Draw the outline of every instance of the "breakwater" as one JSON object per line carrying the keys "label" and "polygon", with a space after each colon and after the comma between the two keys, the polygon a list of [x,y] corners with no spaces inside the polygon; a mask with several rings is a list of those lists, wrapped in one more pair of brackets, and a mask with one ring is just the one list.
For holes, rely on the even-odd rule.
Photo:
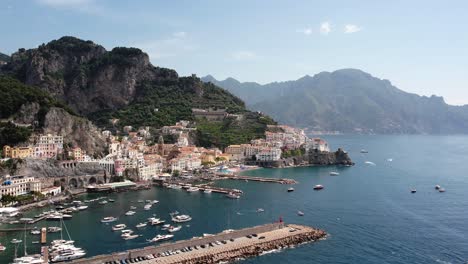
{"label": "breakwater", "polygon": [[247,181],[251,181],[266,182],[270,183],[289,184],[294,184],[298,183],[296,181],[292,179],[282,178],[275,178],[263,177],[245,176],[234,174],[218,174],[216,175],[222,179],[241,180]]}
{"label": "breakwater", "polygon": [[[105,255],[97,256],[90,258],[73,261],[72,263],[77,264],[81,263],[94,264],[131,259],[138,257],[144,257],[150,255],[157,257],[140,263],[162,263],[166,264],[175,263],[216,263],[226,261],[231,261],[236,259],[257,256],[266,251],[289,247],[307,242],[311,242],[323,238],[326,234],[324,231],[301,225],[286,225],[283,223],[275,223],[226,232],[224,232],[211,236],[180,241],[173,243],[165,243],[158,246],[153,246]],[[178,252],[171,255],[164,256],[166,252]],[[193,250],[182,252],[181,250],[189,247]],[[224,243],[216,242],[218,241],[224,241]]]}

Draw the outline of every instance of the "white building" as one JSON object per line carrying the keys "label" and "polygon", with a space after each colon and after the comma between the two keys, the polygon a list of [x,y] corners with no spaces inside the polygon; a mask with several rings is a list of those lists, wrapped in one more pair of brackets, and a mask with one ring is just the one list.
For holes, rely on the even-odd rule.
{"label": "white building", "polygon": [[276,161],[281,159],[281,155],[282,153],[281,149],[277,148],[268,148],[270,147],[262,149],[257,155],[256,153],[256,160],[259,161]]}
{"label": "white building", "polygon": [[4,195],[10,195],[15,196],[24,195],[30,193],[34,191],[39,193],[41,190],[41,182],[33,177],[15,176],[7,177],[0,187],[0,199]]}

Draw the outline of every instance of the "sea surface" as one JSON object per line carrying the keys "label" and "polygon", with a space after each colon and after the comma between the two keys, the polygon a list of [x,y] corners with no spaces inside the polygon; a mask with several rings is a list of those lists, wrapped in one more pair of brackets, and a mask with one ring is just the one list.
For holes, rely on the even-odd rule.
{"label": "sea surface", "polygon": [[[468,136],[326,136],[333,150],[341,146],[348,151],[356,165],[352,167],[308,167],[281,169],[262,169],[246,172],[247,175],[271,177],[292,178],[298,181],[294,192],[287,193],[288,185],[224,180],[217,185],[241,189],[245,192],[240,200],[232,200],[218,194],[188,193],[184,191],[158,188],[136,192],[131,192],[109,195],[117,201],[106,205],[90,204],[90,209],[74,214],[73,219],[65,222],[71,237],[77,246],[84,248],[90,256],[150,245],[145,241],[163,232],[157,227],[149,226],[136,232],[142,237],[129,241],[121,240],[119,233],[111,231],[111,224],[103,224],[98,221],[105,216],[118,216],[120,220],[112,224],[123,223],[135,230],[135,225],[154,215],[169,220],[169,213],[175,210],[192,215],[193,220],[183,225],[183,229],[175,234],[175,239],[184,239],[208,233],[216,233],[229,228],[235,229],[277,221],[281,217],[288,223],[297,223],[321,228],[330,233],[326,240],[300,246],[242,261],[241,263],[444,263],[468,263]],[[7,251],[0,253],[0,263],[9,263],[14,253],[13,245],[8,242],[13,238],[21,238],[23,233],[0,233],[0,242],[8,247]],[[39,240],[38,236],[27,235],[28,254],[38,252],[39,246],[30,242]],[[137,200],[156,199],[161,202],[148,211],[142,210],[143,205]],[[131,205],[139,207],[135,216],[124,215]],[[439,193],[433,188],[437,183],[446,189],[446,193]],[[322,184],[325,188],[319,192],[312,189],[315,184]],[[81,200],[94,198],[101,195],[91,194],[82,196]],[[59,224],[43,221],[36,226]],[[340,176],[329,176],[330,171],[340,172]],[[301,217],[296,214],[299,209],[306,214]],[[418,189],[415,194],[410,193],[411,188]],[[360,153],[361,149],[369,150],[367,154]],[[22,244],[17,254],[23,254]],[[257,208],[264,208],[264,212],[258,213]],[[34,215],[39,211],[32,211],[27,215]],[[58,238],[60,233],[48,237]]]}

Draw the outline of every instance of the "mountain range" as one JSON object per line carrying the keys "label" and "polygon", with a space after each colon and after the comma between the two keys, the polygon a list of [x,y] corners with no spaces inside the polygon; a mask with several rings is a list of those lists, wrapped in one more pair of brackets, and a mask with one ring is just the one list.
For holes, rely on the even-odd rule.
{"label": "mountain range", "polygon": [[[171,125],[180,120],[195,121],[191,108],[214,109],[225,109],[227,113],[244,117],[239,119],[227,118],[220,122],[205,120],[196,120],[197,130],[194,141],[208,147],[215,146],[223,148],[230,144],[247,142],[263,135],[267,125],[276,123],[267,116],[247,110],[242,100],[221,88],[202,82],[197,76],[180,77],[175,70],[154,66],[149,61],[149,56],[138,48],[117,47],[109,51],[94,42],[66,36],[33,49],[20,49],[12,54],[8,63],[0,67],[0,103],[2,107],[1,118],[17,124],[31,125],[32,129],[42,132],[66,134],[65,143],[82,146],[89,153],[102,152],[104,142],[101,137],[98,128],[111,130],[116,133],[122,133],[123,126],[131,126],[135,129],[146,126],[156,129],[166,125]],[[22,139],[15,138],[11,124],[5,127],[4,121],[0,130],[0,144],[17,143]],[[25,126],[16,126],[21,133],[26,138]]]}
{"label": "mountain range", "polygon": [[355,69],[343,69],[332,72],[322,72],[312,76],[307,75],[295,81],[275,82],[263,85],[253,82],[240,82],[232,78],[220,81],[209,75],[201,79],[207,82],[212,83],[224,88],[243,99],[251,110],[261,111],[284,123],[305,128],[311,131],[319,132],[328,132],[378,134],[449,134],[468,133],[468,106],[454,106],[446,104],[442,97],[434,96],[427,97],[405,92],[392,85],[390,81],[377,78],[365,72]]}

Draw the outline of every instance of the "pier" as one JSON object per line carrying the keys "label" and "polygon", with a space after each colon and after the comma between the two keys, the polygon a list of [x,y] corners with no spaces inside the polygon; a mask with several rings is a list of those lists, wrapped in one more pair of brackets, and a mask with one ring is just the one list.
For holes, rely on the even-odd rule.
{"label": "pier", "polygon": [[276,183],[283,184],[295,184],[298,182],[294,180],[286,178],[272,178],[262,177],[244,176],[233,174],[223,174],[219,173],[215,175],[221,178],[222,179],[223,178],[233,180],[255,181],[260,182]]}
{"label": "pier", "polygon": [[[291,224],[286,226],[284,223],[273,223],[229,232],[225,231],[212,236],[200,238],[194,238],[171,243],[164,243],[157,246],[151,246],[143,248],[114,253],[107,255],[101,255],[89,258],[72,261],[73,264],[102,264],[108,262],[124,260],[151,255],[156,256],[156,258],[143,261],[138,263],[154,264],[157,263],[165,264],[200,263],[215,263],[232,261],[236,259],[257,256],[266,251],[290,247],[303,243],[316,241],[326,236],[325,232],[311,227]],[[162,254],[169,251],[174,252],[179,252],[172,255],[166,256]],[[183,252],[179,250],[190,247],[193,249]],[[219,243],[219,241],[224,241],[224,243]],[[198,249],[193,248],[197,246]]]}

